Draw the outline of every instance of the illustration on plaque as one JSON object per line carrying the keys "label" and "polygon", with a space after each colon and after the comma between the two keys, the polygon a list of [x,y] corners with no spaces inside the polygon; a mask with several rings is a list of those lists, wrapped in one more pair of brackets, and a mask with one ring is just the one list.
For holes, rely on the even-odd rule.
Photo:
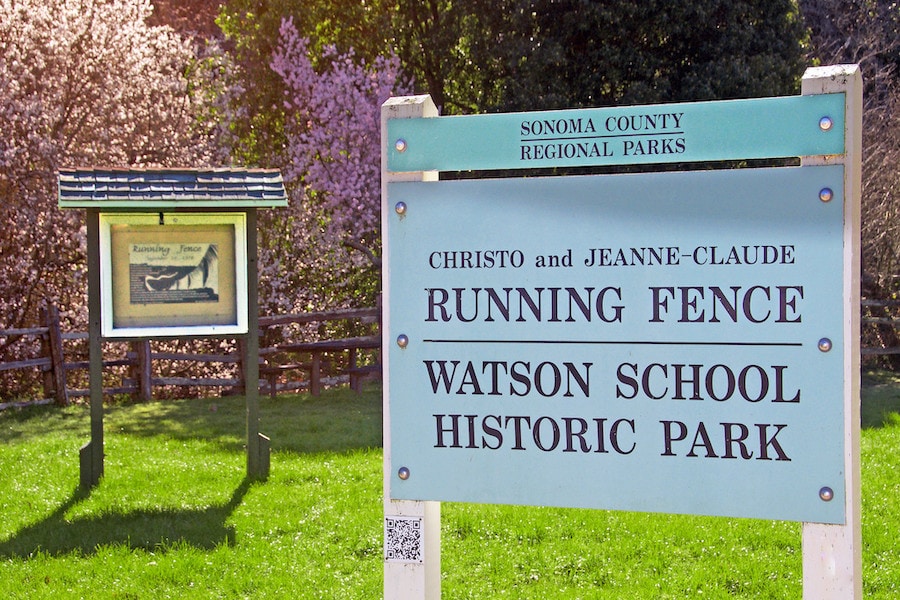
{"label": "illustration on plaque", "polygon": [[204,302],[219,302],[218,253],[218,245],[211,243],[165,243],[143,244],[133,243],[129,249],[130,301],[134,304],[178,304]]}

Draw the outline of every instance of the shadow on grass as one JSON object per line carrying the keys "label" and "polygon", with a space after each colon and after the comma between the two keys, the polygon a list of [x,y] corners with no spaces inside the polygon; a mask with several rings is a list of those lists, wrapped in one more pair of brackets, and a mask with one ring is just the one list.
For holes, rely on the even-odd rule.
{"label": "shadow on grass", "polygon": [[[382,447],[382,398],[380,384],[370,384],[359,395],[345,386],[327,389],[317,398],[308,394],[282,394],[273,399],[266,396],[259,398],[260,432],[270,437],[272,450],[303,453],[340,452]],[[104,406],[104,430],[110,434],[150,438],[159,437],[178,440],[204,440],[225,451],[243,453],[246,441],[246,398],[239,396],[227,396],[139,403],[125,402]],[[45,436],[49,433],[75,436],[85,440],[90,433],[90,420],[87,405],[69,407],[41,406],[0,412],[0,444],[22,440],[32,435]]]}
{"label": "shadow on grass", "polygon": [[50,432],[64,434],[89,431],[88,414],[77,407],[60,408],[54,405],[40,405],[17,408],[9,408],[0,412],[0,443],[13,442],[28,435],[30,431]]}
{"label": "shadow on grass", "polygon": [[[259,431],[271,438],[271,450],[303,453],[341,452],[378,447],[382,445],[382,406],[380,385],[370,385],[360,395],[345,387],[328,389],[316,397],[305,394],[289,394],[260,398],[260,416]],[[105,428],[118,434],[146,437],[163,436],[174,439],[198,439],[209,440],[228,452],[243,452],[246,426],[246,399],[239,396],[131,404],[111,407],[105,413]]]}
{"label": "shadow on grass", "polygon": [[69,510],[88,498],[91,493],[79,487],[50,515],[38,523],[23,528],[6,541],[0,543],[0,558],[25,558],[40,553],[58,556],[75,552],[85,555],[93,554],[102,546],[121,545],[131,549],[162,551],[172,546],[187,545],[204,550],[235,543],[234,527],[226,524],[230,516],[240,504],[251,486],[252,480],[246,479],[235,489],[228,502],[203,509],[175,510],[141,510],[124,514],[108,513],[68,520],[64,517]]}
{"label": "shadow on grass", "polygon": [[900,425],[900,380],[895,373],[884,371],[871,371],[863,373],[861,391],[861,428],[866,429]]}

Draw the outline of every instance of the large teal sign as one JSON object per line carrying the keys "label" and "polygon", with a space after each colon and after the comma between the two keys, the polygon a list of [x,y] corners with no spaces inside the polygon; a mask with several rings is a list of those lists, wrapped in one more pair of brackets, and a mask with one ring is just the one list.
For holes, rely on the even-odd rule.
{"label": "large teal sign", "polygon": [[[389,184],[386,239],[389,250],[389,353],[392,498],[543,505],[735,516],[837,523],[844,519],[842,260],[843,166]],[[688,130],[688,115],[664,117],[655,124]],[[809,135],[822,134],[816,118]]]}

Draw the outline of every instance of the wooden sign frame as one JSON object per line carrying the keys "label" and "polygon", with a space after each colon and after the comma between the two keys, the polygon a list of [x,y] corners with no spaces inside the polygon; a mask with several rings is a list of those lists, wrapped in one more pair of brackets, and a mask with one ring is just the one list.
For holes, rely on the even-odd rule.
{"label": "wooden sign frame", "polygon": [[238,212],[224,213],[100,213],[100,260],[102,289],[101,308],[102,336],[132,338],[219,335],[238,335],[248,332],[247,269],[247,237],[246,214]]}

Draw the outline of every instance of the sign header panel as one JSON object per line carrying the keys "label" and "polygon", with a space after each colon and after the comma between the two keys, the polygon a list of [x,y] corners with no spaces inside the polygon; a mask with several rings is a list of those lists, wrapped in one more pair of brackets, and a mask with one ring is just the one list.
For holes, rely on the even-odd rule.
{"label": "sign header panel", "polygon": [[[404,202],[404,210],[390,211],[387,224],[390,305],[388,311],[389,351],[391,498],[582,507],[839,523],[844,517],[843,449],[842,284],[842,166],[627,175],[388,184],[388,207]],[[820,489],[833,490],[833,500],[821,500]]]}
{"label": "sign header panel", "polygon": [[844,154],[844,93],[821,95],[539,112],[492,114],[389,120],[387,139],[388,170],[393,172],[514,169],[695,162]]}

